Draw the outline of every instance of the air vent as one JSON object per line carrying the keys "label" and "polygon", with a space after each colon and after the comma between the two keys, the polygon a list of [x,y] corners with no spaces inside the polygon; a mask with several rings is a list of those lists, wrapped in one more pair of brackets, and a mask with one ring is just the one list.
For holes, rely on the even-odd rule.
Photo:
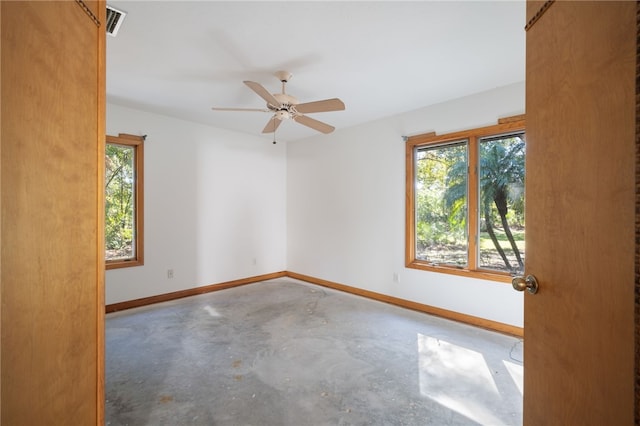
{"label": "air vent", "polygon": [[106,32],[110,35],[115,37],[126,15],[126,12],[116,9],[111,6],[107,5],[106,28]]}

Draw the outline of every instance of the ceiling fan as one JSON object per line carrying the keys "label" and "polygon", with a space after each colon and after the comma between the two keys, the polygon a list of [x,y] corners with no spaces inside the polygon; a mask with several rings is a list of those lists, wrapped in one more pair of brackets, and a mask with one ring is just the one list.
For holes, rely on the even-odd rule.
{"label": "ceiling fan", "polygon": [[285,86],[292,76],[291,72],[285,71],[279,71],[274,74],[282,83],[282,93],[272,94],[259,83],[251,81],[245,81],[243,82],[259,96],[266,101],[266,108],[261,109],[249,108],[221,108],[213,107],[212,109],[218,111],[257,111],[274,113],[264,128],[262,133],[274,133],[283,120],[290,119],[298,123],[323,133],[327,134],[336,130],[333,126],[304,115],[308,113],[326,112],[344,110],[346,105],[338,98],[334,98],[323,100],[303,103],[299,103],[296,98],[285,93]]}

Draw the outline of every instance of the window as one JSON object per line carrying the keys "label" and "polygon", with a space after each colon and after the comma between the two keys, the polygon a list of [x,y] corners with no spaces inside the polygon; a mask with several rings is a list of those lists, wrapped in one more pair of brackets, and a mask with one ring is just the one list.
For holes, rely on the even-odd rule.
{"label": "window", "polygon": [[106,136],[105,193],[105,243],[106,269],[143,265],[143,145],[144,137],[122,134],[117,137]]}
{"label": "window", "polygon": [[432,133],[407,138],[406,267],[486,278],[501,281],[509,281],[512,274],[521,274],[524,268],[525,200],[524,190],[525,172],[525,136],[523,115],[501,120],[498,125],[438,136]]}

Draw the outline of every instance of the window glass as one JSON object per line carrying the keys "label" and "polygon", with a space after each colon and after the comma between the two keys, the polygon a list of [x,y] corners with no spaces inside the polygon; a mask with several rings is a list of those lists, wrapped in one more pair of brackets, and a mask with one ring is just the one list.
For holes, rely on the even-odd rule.
{"label": "window glass", "polygon": [[106,144],[105,191],[105,208],[106,212],[105,225],[106,261],[113,261],[135,259],[136,255],[135,233],[136,225],[135,202],[136,198],[135,175],[135,147],[115,144]]}
{"label": "window glass", "polygon": [[416,233],[416,258],[434,264],[442,264],[466,267],[468,254],[467,237],[467,145],[465,141],[438,146],[419,148],[416,153],[415,195]]}
{"label": "window glass", "polygon": [[524,245],[525,223],[524,212],[525,196],[524,192],[525,170],[525,145],[524,132],[497,137],[480,139],[479,148],[479,226],[478,263],[480,268],[522,274],[524,266]]}
{"label": "window glass", "polygon": [[501,119],[497,125],[441,135],[433,133],[407,137],[406,156],[407,185],[406,191],[405,266],[412,268],[510,282],[510,275],[523,274],[525,251],[525,128],[524,115]]}

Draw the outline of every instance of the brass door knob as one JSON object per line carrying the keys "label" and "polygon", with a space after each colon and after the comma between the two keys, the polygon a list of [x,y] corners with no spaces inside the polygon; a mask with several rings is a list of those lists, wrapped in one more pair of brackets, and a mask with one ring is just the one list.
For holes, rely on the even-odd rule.
{"label": "brass door knob", "polygon": [[539,286],[535,276],[531,275],[527,275],[526,278],[523,276],[517,276],[512,279],[512,284],[513,288],[517,291],[523,291],[526,289],[529,293],[534,294],[538,293]]}

